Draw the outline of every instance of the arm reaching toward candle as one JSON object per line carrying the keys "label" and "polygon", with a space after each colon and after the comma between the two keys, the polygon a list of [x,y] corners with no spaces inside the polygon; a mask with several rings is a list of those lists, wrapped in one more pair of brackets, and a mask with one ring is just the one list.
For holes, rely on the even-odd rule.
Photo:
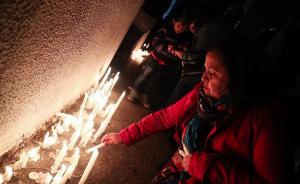
{"label": "arm reaching toward candle", "polygon": [[107,133],[109,134],[105,134],[101,140],[101,143],[104,143],[105,145],[116,144],[120,144],[124,142],[122,140],[119,133]]}

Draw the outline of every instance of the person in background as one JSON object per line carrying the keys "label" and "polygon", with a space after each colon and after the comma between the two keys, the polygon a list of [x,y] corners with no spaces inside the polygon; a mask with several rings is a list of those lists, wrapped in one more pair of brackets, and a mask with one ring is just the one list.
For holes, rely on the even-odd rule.
{"label": "person in background", "polygon": [[189,40],[185,33],[184,33],[187,28],[187,26],[190,22],[190,15],[187,8],[181,6],[174,14],[171,23],[167,26],[160,29],[153,39],[151,44],[152,50],[148,59],[142,71],[139,75],[135,81],[133,86],[129,88],[130,92],[127,99],[133,102],[138,100],[142,103],[145,108],[150,108],[149,97],[151,90],[153,86],[165,72],[169,69],[176,63],[181,62],[178,58],[170,54],[167,49],[169,44],[175,45],[178,47],[188,44]]}
{"label": "person in background", "polygon": [[177,48],[173,45],[169,45],[168,50],[171,54],[179,58],[182,62],[182,72],[181,77],[174,90],[168,100],[166,106],[176,102],[186,94],[193,89],[194,85],[199,82],[199,78],[200,79],[203,72],[203,66],[207,49],[213,46],[219,39],[223,39],[234,35],[234,27],[240,15],[239,9],[228,8],[228,10],[224,12],[222,16],[212,15],[209,16],[203,13],[202,12],[201,17],[193,16],[195,17],[189,26],[189,30],[194,36],[194,38],[190,49],[185,50],[180,48]]}
{"label": "person in background", "polygon": [[275,86],[268,63],[261,49],[253,41],[243,38],[237,37],[224,40],[219,40],[218,44],[207,51],[204,67],[204,72],[201,78],[201,82],[194,87],[194,89],[176,103],[166,108],[151,114],[117,133],[107,133],[100,141],[106,145],[119,144],[131,145],[138,141],[156,133],[175,127],[176,131],[174,136],[179,148],[170,160],[151,182],[154,183],[208,183],[213,184],[228,183],[232,184],[243,183],[269,183],[276,184],[291,183],[292,166],[290,160],[293,156],[289,146],[289,126],[285,116],[285,109],[275,98]]}

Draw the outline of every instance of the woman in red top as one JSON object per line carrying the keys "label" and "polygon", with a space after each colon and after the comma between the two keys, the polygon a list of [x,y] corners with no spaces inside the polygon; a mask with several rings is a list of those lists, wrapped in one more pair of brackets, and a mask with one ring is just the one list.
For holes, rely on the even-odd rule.
{"label": "woman in red top", "polygon": [[[267,62],[263,58],[260,51],[256,45],[248,40],[239,38],[232,38],[222,41],[212,49],[208,50],[205,62],[205,70],[200,83],[188,94],[176,103],[166,108],[151,114],[117,133],[106,134],[101,141],[106,144],[122,144],[130,145],[150,135],[176,126],[176,131],[174,137],[178,144],[181,155],[175,154],[163,171],[151,182],[156,183],[198,183],[221,183],[251,183],[255,184],[264,183],[288,183],[290,173],[288,162],[289,151],[286,137],[286,129],[287,125],[283,118],[284,111],[277,102],[273,100],[272,81],[271,76],[267,69]],[[177,177],[169,177],[170,172],[178,173]]]}

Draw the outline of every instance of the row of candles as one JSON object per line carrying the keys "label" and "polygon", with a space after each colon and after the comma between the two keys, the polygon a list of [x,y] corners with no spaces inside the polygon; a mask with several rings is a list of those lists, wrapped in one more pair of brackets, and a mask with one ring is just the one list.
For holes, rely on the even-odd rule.
{"label": "row of candles", "polygon": [[[77,166],[80,159],[80,149],[76,147],[77,142],[79,147],[85,148],[89,142],[95,143],[106,129],[114,113],[125,96],[125,92],[122,93],[116,103],[108,104],[108,100],[111,94],[112,90],[119,78],[119,71],[113,78],[109,79],[108,78],[112,69],[109,67],[101,82],[99,83],[100,78],[97,74],[96,83],[93,89],[87,92],[86,93],[83,101],[78,112],[77,117],[71,114],[59,113],[55,114],[60,118],[59,122],[51,127],[51,131],[46,132],[43,142],[41,142],[39,146],[33,148],[27,152],[23,151],[20,155],[20,159],[11,166],[5,166],[5,174],[0,174],[0,184],[9,182],[14,174],[13,171],[23,168],[26,168],[28,161],[36,162],[41,159],[39,152],[40,149],[49,149],[53,146],[58,143],[59,134],[60,135],[73,129],[74,131],[69,141],[64,140],[60,150],[59,150],[51,167],[50,173],[39,173],[33,172],[29,173],[29,177],[38,183],[49,184],[63,184],[72,177],[73,173]],[[84,184],[96,161],[99,154],[99,150],[103,145],[102,143],[87,150],[86,153],[92,153],[89,161],[79,182],[79,184]],[[102,120],[97,130],[95,132],[95,125],[94,120],[97,114]],[[71,157],[67,158],[68,152],[74,151]],[[90,109],[91,113],[87,115],[86,109]],[[68,159],[68,165],[64,162]]]}

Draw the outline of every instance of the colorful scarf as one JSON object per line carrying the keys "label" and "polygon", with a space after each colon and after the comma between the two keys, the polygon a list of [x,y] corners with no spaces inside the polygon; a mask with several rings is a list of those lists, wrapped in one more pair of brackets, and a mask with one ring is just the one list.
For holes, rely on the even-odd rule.
{"label": "colorful scarf", "polygon": [[228,97],[224,97],[218,101],[214,100],[209,97],[204,93],[203,89],[200,89],[197,109],[197,113],[189,122],[186,128],[185,134],[183,137],[183,142],[188,149],[191,153],[195,151],[201,151],[203,148],[205,139],[211,129],[211,123],[215,120],[223,117],[227,114],[225,111],[221,111],[217,110],[217,107],[222,104],[223,105],[227,103],[228,101]]}

